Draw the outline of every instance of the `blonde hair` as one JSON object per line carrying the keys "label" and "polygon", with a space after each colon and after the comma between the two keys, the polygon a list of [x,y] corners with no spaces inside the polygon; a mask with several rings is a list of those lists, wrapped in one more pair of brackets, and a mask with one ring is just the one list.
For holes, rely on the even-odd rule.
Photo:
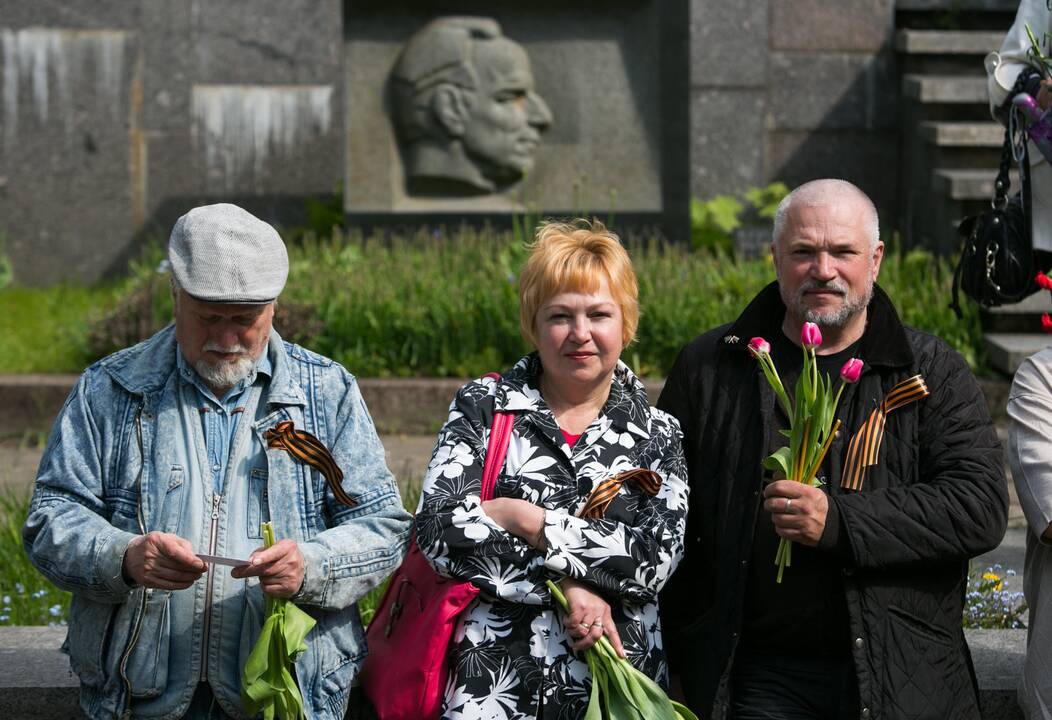
{"label": "blonde hair", "polygon": [[622,316],[622,346],[626,347],[634,340],[639,318],[638,285],[631,261],[618,236],[597,220],[577,219],[571,222],[545,222],[537,231],[534,242],[530,246],[530,255],[521,272],[519,287],[520,313],[520,334],[533,347],[537,347],[536,315],[543,303],[560,292],[596,292],[605,275],[612,296],[620,307]]}

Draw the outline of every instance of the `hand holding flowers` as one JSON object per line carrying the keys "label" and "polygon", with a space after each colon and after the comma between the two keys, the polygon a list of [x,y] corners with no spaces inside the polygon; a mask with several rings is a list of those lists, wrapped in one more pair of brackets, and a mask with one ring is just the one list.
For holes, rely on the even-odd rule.
{"label": "hand holding flowers", "polygon": [[801,333],[804,363],[794,391],[794,398],[790,400],[770,355],[770,345],[762,338],[753,338],[749,344],[749,351],[759,362],[762,370],[777,399],[790,421],[790,429],[782,432],[789,437],[789,445],[778,449],[764,460],[763,467],[781,473],[787,482],[775,482],[765,490],[765,507],[770,511],[781,539],[775,560],[778,569],[776,581],[781,582],[785,568],[791,564],[792,541],[797,540],[816,545],[823,529],[829,500],[823,491],[817,489],[818,481],[816,476],[839,426],[836,409],[845,384],[858,382],[863,366],[862,361],[856,358],[849,359],[840,370],[841,382],[834,396],[831,378],[819,374],[815,350],[823,342],[820,330],[815,323],[804,323]]}

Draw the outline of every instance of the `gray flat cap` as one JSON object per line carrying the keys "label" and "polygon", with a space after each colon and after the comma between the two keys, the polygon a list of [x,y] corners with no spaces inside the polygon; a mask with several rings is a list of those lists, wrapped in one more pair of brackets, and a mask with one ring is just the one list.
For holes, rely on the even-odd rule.
{"label": "gray flat cap", "polygon": [[178,219],[171,234],[168,247],[168,256],[174,278],[182,289],[197,300],[216,303],[259,304],[272,302],[282,291],[288,275],[288,256],[282,239],[272,226],[233,204],[215,204],[195,208]]}

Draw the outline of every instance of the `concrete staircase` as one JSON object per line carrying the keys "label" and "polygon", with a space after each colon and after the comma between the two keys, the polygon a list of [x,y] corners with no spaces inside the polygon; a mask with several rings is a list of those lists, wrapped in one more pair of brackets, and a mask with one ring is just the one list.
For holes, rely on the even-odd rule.
{"label": "concrete staircase", "polygon": [[[1005,129],[990,118],[983,57],[999,48],[1018,6],[1018,0],[899,0],[896,4],[896,48],[901,80],[900,109],[900,168],[899,224],[906,247],[923,247],[956,257],[961,245],[955,229],[960,219],[989,207]],[[1017,306],[982,312],[990,363],[1010,376],[1024,358],[1049,344],[1052,338],[1041,333],[1040,314],[1052,309],[1048,294],[1040,293]],[[1018,189],[1018,174],[1012,171],[1012,191]]]}
{"label": "concrete staircase", "polygon": [[[965,215],[981,210],[991,199],[1004,131],[989,114],[983,57],[999,47],[1013,18],[1017,3],[972,0],[939,2],[932,0],[902,0],[896,3],[896,48],[901,81],[900,106],[901,169],[899,207],[901,228],[906,246],[922,246],[943,253],[955,253],[960,245],[955,232],[956,223]],[[951,10],[956,13],[950,20],[946,16]]]}
{"label": "concrete staircase", "polygon": [[989,362],[993,367],[1008,375],[1012,375],[1024,359],[1052,344],[1052,336],[1041,332],[1041,314],[1052,311],[1052,301],[1048,293],[1041,290],[1018,304],[983,310],[981,314]]}

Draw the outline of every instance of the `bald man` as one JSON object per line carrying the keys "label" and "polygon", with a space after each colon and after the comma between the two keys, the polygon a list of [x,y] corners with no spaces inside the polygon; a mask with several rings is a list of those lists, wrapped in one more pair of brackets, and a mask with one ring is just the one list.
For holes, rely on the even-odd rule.
{"label": "bald man", "polygon": [[[672,674],[678,675],[690,706],[701,716],[739,720],[979,718],[976,682],[961,624],[968,559],[998,546],[1006,528],[1007,500],[1002,451],[979,388],[965,361],[942,340],[902,324],[889,297],[876,284],[884,251],[876,209],[861,189],[841,180],[817,180],[797,188],[778,206],[771,250],[777,276],[733,322],[703,334],[681,350],[658,404],[680,420],[690,475],[691,495],[685,558],[660,598]],[[857,384],[847,385],[837,410],[841,424],[814,487],[774,477],[761,466],[762,459],[788,442],[780,432],[790,425],[747,347],[752,337],[766,338],[785,386],[792,391],[803,364],[799,338],[805,321],[818,324],[824,340],[818,351],[818,369],[836,380],[845,361],[858,357],[864,364]],[[792,562],[778,583],[774,558],[781,538],[793,541]],[[873,431],[865,452],[851,452],[851,441],[868,423]]]}

